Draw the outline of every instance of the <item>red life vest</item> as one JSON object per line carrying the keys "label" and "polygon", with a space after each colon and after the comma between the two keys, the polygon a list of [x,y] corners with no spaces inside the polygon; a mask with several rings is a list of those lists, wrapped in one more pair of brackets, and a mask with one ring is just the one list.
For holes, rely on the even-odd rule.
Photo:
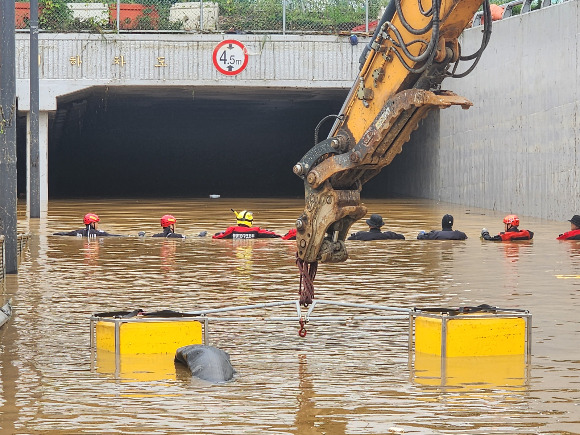
{"label": "red life vest", "polygon": [[580,229],[576,229],[565,233],[560,235],[557,238],[557,240],[580,240]]}
{"label": "red life vest", "polygon": [[282,237],[283,240],[295,240],[297,231],[296,229],[290,229],[287,234],[283,236]]}
{"label": "red life vest", "polygon": [[530,240],[532,237],[529,231],[527,230],[521,230],[517,231],[513,231],[503,232],[498,235],[501,237],[502,241],[523,240]]}
{"label": "red life vest", "polygon": [[213,239],[243,239],[266,238],[277,238],[281,236],[271,231],[257,227],[234,226],[227,228],[224,232],[218,233],[212,236]]}

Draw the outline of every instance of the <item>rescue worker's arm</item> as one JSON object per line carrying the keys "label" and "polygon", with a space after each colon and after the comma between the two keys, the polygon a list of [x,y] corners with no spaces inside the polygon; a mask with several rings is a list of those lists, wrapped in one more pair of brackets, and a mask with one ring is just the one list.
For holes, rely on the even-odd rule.
{"label": "rescue worker's arm", "polygon": [[53,235],[68,236],[82,236],[82,230],[72,230],[74,231],[65,232],[61,232],[53,233]]}
{"label": "rescue worker's arm", "polygon": [[259,238],[280,238],[281,236],[272,231],[264,229],[258,228],[257,234],[256,237]]}
{"label": "rescue worker's arm", "polygon": [[420,240],[429,240],[433,239],[434,234],[434,230],[433,230],[428,233],[424,231],[422,231],[418,234],[417,239]]}
{"label": "rescue worker's arm", "polygon": [[560,234],[557,238],[557,240],[580,240],[580,230],[575,230],[567,232]]}
{"label": "rescue worker's arm", "polygon": [[217,233],[212,236],[212,239],[219,239],[228,238],[232,238],[232,234],[234,230],[234,227],[228,227],[225,231]]}
{"label": "rescue worker's arm", "polygon": [[349,236],[347,240],[360,240],[359,233],[357,232],[358,233],[353,233]]}
{"label": "rescue worker's arm", "polygon": [[483,240],[494,241],[500,241],[502,240],[500,236],[499,235],[491,236],[490,235],[487,229],[483,228],[481,232],[481,237]]}
{"label": "rescue worker's arm", "polygon": [[94,235],[98,237],[122,237],[121,235],[111,234],[101,230],[97,230],[97,231],[93,233],[91,230],[91,235]]}
{"label": "rescue worker's arm", "polygon": [[403,234],[399,234],[391,231],[384,232],[384,234],[386,234],[392,239],[405,240],[405,238]]}

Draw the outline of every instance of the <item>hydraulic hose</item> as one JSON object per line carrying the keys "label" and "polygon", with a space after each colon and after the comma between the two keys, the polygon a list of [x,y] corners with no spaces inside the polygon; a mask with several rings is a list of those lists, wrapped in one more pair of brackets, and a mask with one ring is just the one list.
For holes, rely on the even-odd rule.
{"label": "hydraulic hose", "polygon": [[395,4],[396,0],[391,0],[388,4],[383,15],[380,20],[376,27],[373,35],[371,39],[364,49],[359,59],[359,70],[362,69],[367,57],[368,53],[371,49],[374,42],[378,36],[385,22],[391,21],[396,11],[396,6]]}

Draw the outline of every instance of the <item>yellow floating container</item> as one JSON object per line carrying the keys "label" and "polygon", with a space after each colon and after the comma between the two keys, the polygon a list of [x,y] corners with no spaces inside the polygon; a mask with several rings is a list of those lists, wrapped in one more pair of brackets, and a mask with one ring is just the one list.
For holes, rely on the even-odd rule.
{"label": "yellow floating container", "polygon": [[412,311],[410,321],[409,341],[411,346],[414,322],[415,352],[444,357],[468,357],[489,356],[530,354],[531,346],[531,315],[527,312],[505,313],[486,312],[471,314],[462,314],[450,315],[446,313],[440,313]]}
{"label": "yellow floating container", "polygon": [[511,390],[521,390],[527,386],[529,375],[527,368],[525,354],[475,357],[456,357],[443,359],[439,356],[417,352],[414,359],[413,380],[419,384],[429,386],[437,386],[456,387],[463,391],[471,389],[496,388]]}
{"label": "yellow floating container", "polygon": [[92,323],[96,321],[95,334],[96,348],[120,354],[174,354],[179,347],[194,344],[203,344],[202,325],[199,321],[185,318],[133,318],[127,319],[105,318],[91,319]]}
{"label": "yellow floating container", "polygon": [[112,352],[96,349],[96,373],[115,375],[116,378],[127,381],[138,381],[143,382],[169,380],[175,380],[177,377],[174,359],[174,355],[170,354],[126,354],[121,356]]}

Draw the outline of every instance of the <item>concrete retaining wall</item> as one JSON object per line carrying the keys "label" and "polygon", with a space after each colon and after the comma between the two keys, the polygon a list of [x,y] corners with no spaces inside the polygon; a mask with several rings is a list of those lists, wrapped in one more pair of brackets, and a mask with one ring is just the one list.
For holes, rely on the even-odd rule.
{"label": "concrete retaining wall", "polygon": [[[385,171],[390,192],[549,219],[569,219],[573,214],[580,213],[580,114],[579,110],[580,60],[580,1],[570,1],[530,13],[494,22],[492,39],[476,69],[464,79],[446,79],[442,86],[468,98],[475,104],[469,111],[452,108],[431,115]],[[467,30],[462,37],[463,53],[472,53],[479,46],[482,27]]]}

